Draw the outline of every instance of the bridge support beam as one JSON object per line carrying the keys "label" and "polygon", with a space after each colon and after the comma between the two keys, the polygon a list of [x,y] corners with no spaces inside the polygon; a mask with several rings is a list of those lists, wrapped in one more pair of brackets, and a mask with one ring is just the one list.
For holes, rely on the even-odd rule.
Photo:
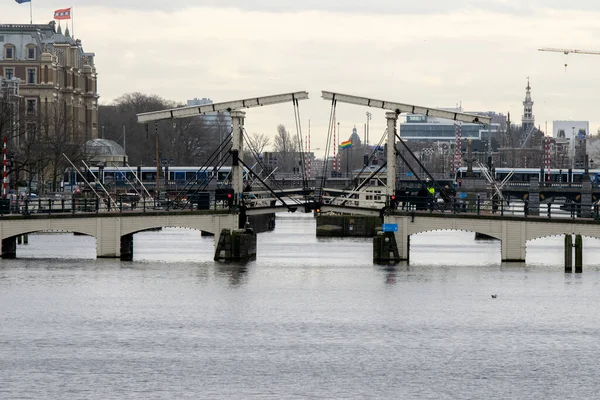
{"label": "bridge support beam", "polygon": [[592,218],[592,209],[591,205],[593,204],[592,191],[591,183],[588,179],[582,183],[582,188],[580,204],[581,202],[581,217],[586,218]]}
{"label": "bridge support beam", "polygon": [[129,234],[121,236],[120,241],[120,257],[121,261],[133,261],[133,234]]}
{"label": "bridge support beam", "polygon": [[[231,111],[232,123],[232,150],[234,153],[232,163],[232,187],[234,191],[234,196],[236,196],[236,203],[239,203],[239,197],[243,191],[243,170],[241,165],[238,161],[239,159],[243,159],[243,144],[244,142],[243,135],[245,112],[239,111]],[[237,150],[237,156],[235,153]]]}
{"label": "bridge support beam", "polygon": [[13,236],[5,239],[2,239],[1,252],[2,250],[2,258],[12,259],[16,258],[17,241],[17,237]]}
{"label": "bridge support beam", "polygon": [[390,197],[395,194],[396,170],[396,162],[395,143],[396,139],[395,135],[398,116],[395,112],[386,112],[388,140],[387,157],[387,174],[386,179],[387,193],[387,201],[389,201]]}
{"label": "bridge support beam", "polygon": [[526,254],[526,226],[523,222],[501,221],[501,256],[503,262],[525,262]]}
{"label": "bridge support beam", "polygon": [[220,234],[217,244],[214,259],[216,261],[245,261],[250,260],[256,257],[256,245],[257,241],[256,234],[252,229],[246,228],[248,229],[223,229]]}
{"label": "bridge support beam", "polygon": [[531,178],[530,183],[530,190],[528,196],[528,215],[540,216],[540,184],[538,178]]}

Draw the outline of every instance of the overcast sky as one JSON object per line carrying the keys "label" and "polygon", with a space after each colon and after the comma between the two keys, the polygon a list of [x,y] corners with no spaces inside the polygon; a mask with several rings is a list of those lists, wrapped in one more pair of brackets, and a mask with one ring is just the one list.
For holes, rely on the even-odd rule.
{"label": "overcast sky", "polygon": [[[581,0],[423,0],[419,1],[389,0],[194,0],[137,0],[71,1],[67,4],[46,0],[33,0],[34,23],[45,23],[51,20],[54,10],[74,4],[74,32],[88,52],[95,52],[101,103],[108,103],[123,93],[138,91],[181,102],[196,97],[210,97],[216,102],[304,90],[309,91],[311,99],[300,104],[304,134],[311,119],[312,148],[324,148],[330,105],[319,97],[324,90],[432,107],[453,107],[462,102],[464,110],[510,112],[513,120],[521,121],[527,76],[531,79],[536,124],[551,131],[552,121],[566,119],[589,120],[593,133],[600,126],[598,86],[600,65],[600,56],[537,52],[539,47],[550,47],[600,50],[600,2]],[[294,131],[293,106],[286,104],[247,111],[246,130],[274,136],[277,124],[282,123]],[[354,124],[362,134],[368,108],[338,104],[338,115],[343,139],[347,139]],[[0,6],[0,22],[5,23],[28,23],[30,6],[6,0]],[[371,125],[371,142],[379,139],[385,128],[384,111],[370,110],[373,114]]]}

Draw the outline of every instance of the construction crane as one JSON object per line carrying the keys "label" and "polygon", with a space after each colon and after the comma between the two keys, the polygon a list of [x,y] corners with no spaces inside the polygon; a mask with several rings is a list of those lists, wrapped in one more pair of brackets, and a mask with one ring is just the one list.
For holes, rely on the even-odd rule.
{"label": "construction crane", "polygon": [[[571,53],[576,54],[596,55],[600,55],[600,51],[593,51],[585,50],[571,49],[549,48],[541,48],[537,51],[557,52],[567,55]],[[565,72],[568,65],[567,63],[564,64],[565,68]]]}

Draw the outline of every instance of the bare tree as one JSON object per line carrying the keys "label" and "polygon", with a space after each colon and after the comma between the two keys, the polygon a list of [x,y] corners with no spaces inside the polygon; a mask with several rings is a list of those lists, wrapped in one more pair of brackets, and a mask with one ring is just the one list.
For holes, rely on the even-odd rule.
{"label": "bare tree", "polygon": [[90,155],[86,154],[86,147],[85,143],[84,130],[69,112],[68,106],[64,103],[54,103],[44,111],[43,117],[44,121],[42,125],[42,137],[38,139],[42,144],[48,158],[48,166],[46,169],[45,177],[49,179],[51,183],[51,190],[55,191],[58,190],[58,183],[65,171],[70,165],[63,155],[74,161],[80,160],[89,161]]}
{"label": "bare tree", "polygon": [[255,157],[260,157],[263,152],[265,148],[271,144],[271,139],[266,135],[262,133],[252,133],[252,134],[245,136],[247,144],[245,148],[244,158],[246,163],[252,163]]}
{"label": "bare tree", "polygon": [[280,124],[277,128],[277,134],[274,140],[274,149],[278,154],[280,160],[279,164],[282,169],[287,172],[291,171],[293,167],[295,167],[299,157],[298,148],[298,140],[286,130],[285,126]]}
{"label": "bare tree", "polygon": [[[158,129],[159,143],[159,149],[169,150],[173,128],[171,121],[161,121],[157,124],[152,123],[145,126],[137,122],[137,114],[170,108],[174,108],[177,104],[155,95],[148,95],[136,92],[122,95],[116,99],[109,105],[99,106],[99,126],[104,138],[118,142],[122,140],[123,127],[125,127],[128,142],[137,144],[127,149],[130,162],[135,165],[151,165],[155,157],[155,136]],[[167,152],[158,156],[166,156]]]}

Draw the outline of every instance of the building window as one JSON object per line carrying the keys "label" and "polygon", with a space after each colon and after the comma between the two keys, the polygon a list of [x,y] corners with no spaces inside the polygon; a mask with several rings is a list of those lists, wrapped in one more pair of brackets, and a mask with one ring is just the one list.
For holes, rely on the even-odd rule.
{"label": "building window", "polygon": [[35,123],[28,123],[26,127],[27,131],[27,134],[31,137],[35,136],[36,131],[37,127]]}
{"label": "building window", "polygon": [[13,79],[14,75],[14,68],[4,68],[5,76],[6,79],[9,80]]}
{"label": "building window", "polygon": [[35,59],[36,57],[36,48],[34,47],[28,47],[27,50],[27,58],[30,59]]}
{"label": "building window", "polygon": [[8,60],[10,60],[14,59],[15,55],[15,50],[14,46],[10,45],[6,45],[4,51],[4,58]]}
{"label": "building window", "polygon": [[32,114],[35,113],[36,109],[36,100],[34,99],[27,99],[27,112],[28,114]]}
{"label": "building window", "polygon": [[36,69],[32,68],[28,68],[27,71],[27,83],[30,84],[35,84],[36,82]]}

